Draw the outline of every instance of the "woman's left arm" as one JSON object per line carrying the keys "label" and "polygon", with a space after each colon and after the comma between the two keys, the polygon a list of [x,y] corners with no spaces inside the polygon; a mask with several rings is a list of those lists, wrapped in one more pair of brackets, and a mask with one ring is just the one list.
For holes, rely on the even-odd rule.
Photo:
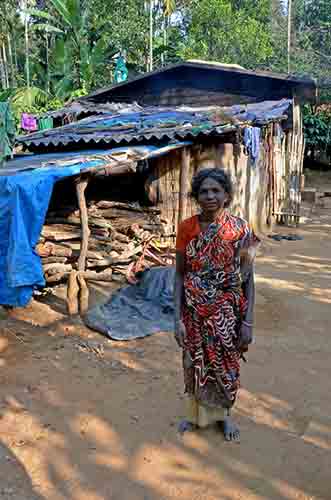
{"label": "woman's left arm", "polygon": [[254,266],[252,262],[248,267],[245,273],[244,273],[242,286],[244,295],[247,301],[247,310],[244,319],[245,323],[253,325],[254,317],[255,293]]}
{"label": "woman's left arm", "polygon": [[243,351],[247,351],[248,345],[252,342],[253,336],[254,309],[255,301],[255,291],[254,270],[254,266],[252,262],[244,265],[242,271],[242,285],[243,293],[247,301],[247,307],[246,312],[241,325],[240,338],[240,347]]}

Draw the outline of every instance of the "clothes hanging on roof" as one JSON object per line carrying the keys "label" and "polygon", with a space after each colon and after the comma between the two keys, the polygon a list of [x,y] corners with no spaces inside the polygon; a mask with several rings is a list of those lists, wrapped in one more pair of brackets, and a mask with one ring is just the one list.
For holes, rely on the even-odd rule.
{"label": "clothes hanging on roof", "polygon": [[47,130],[52,129],[54,124],[53,122],[53,118],[51,117],[43,117],[45,118],[40,118],[38,122],[38,129],[41,130]]}
{"label": "clothes hanging on roof", "polygon": [[260,143],[261,131],[259,127],[246,127],[244,130],[244,135],[243,139],[246,152],[251,158],[255,164],[259,157],[260,151]]}
{"label": "clothes hanging on roof", "polygon": [[33,115],[26,113],[22,113],[21,120],[21,126],[22,130],[25,130],[31,132],[37,131],[38,129],[37,119]]}
{"label": "clothes hanging on roof", "polygon": [[123,56],[119,56],[117,60],[114,75],[114,83],[118,84],[123,82],[127,80],[128,76],[128,71],[127,69],[125,60]]}
{"label": "clothes hanging on roof", "polygon": [[11,157],[14,145],[15,139],[15,124],[14,119],[11,112],[10,106],[8,102],[0,102],[0,166],[6,158]]}

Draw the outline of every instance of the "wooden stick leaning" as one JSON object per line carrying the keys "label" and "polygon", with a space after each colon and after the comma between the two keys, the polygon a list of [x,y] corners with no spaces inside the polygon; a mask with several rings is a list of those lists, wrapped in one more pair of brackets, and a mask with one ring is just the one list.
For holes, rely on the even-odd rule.
{"label": "wooden stick leaning", "polygon": [[88,222],[88,211],[85,197],[85,193],[89,180],[87,176],[81,176],[76,181],[76,190],[80,215],[81,225],[81,245],[80,254],[78,262],[78,271],[72,271],[69,277],[67,300],[68,311],[70,315],[77,314],[78,312],[78,293],[79,295],[79,305],[80,313],[84,314],[88,307],[88,289],[84,277],[77,274],[82,273],[86,270],[86,263],[90,233]]}

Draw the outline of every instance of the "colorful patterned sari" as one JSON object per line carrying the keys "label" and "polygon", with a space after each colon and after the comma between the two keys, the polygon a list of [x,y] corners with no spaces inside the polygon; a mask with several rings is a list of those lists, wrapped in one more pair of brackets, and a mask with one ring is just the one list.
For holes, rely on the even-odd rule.
{"label": "colorful patterned sari", "polygon": [[245,221],[224,211],[221,216],[205,230],[192,239],[186,247],[185,260],[183,319],[187,332],[184,351],[184,370],[186,393],[194,398],[199,404],[211,408],[231,408],[235,401],[240,382],[240,366],[241,352],[238,346],[241,323],[247,309],[247,300],[243,295],[240,262],[240,256],[244,248],[248,248],[255,238]]}

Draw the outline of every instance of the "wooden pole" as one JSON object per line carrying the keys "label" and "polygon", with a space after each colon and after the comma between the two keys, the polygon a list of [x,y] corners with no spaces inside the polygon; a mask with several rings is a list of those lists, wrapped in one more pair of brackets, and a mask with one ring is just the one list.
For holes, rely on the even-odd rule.
{"label": "wooden pole", "polygon": [[78,262],[78,271],[85,271],[86,265],[86,260],[87,256],[90,233],[88,222],[88,213],[86,201],[85,196],[85,191],[87,187],[88,183],[88,177],[80,177],[76,184],[76,190],[77,196],[80,215],[81,227],[82,231],[81,246],[81,250]]}
{"label": "wooden pole", "polygon": [[80,176],[76,182],[76,190],[81,222],[81,243],[80,254],[78,262],[78,272],[73,270],[69,277],[67,296],[67,307],[70,315],[77,314],[78,312],[78,293],[79,295],[79,305],[81,314],[85,313],[88,307],[88,289],[83,276],[80,277],[80,273],[85,272],[90,232],[88,224],[88,211],[85,197],[85,193],[89,180],[87,176]]}
{"label": "wooden pole", "polygon": [[[67,291],[67,308],[69,315],[74,315],[78,314],[79,307],[78,304],[78,300],[79,286],[77,278],[79,273],[75,270],[70,273],[68,280]],[[53,282],[57,279],[59,275],[53,277]],[[61,278],[64,276],[62,275],[59,277]]]}
{"label": "wooden pole", "polygon": [[78,264],[78,276],[77,276],[79,288],[80,288],[79,299],[80,314],[82,315],[86,313],[88,309],[89,291],[84,278],[81,273],[85,272],[90,232],[88,222],[88,212],[85,195],[85,192],[88,185],[89,178],[86,176],[81,176],[76,185],[76,189],[79,209],[80,213],[82,235],[81,240],[81,249]]}
{"label": "wooden pole", "polygon": [[189,181],[190,163],[191,157],[189,148],[183,148],[181,157],[180,180],[179,204],[178,217],[178,224],[180,224],[182,220],[186,217],[187,209],[187,204],[190,186]]}

